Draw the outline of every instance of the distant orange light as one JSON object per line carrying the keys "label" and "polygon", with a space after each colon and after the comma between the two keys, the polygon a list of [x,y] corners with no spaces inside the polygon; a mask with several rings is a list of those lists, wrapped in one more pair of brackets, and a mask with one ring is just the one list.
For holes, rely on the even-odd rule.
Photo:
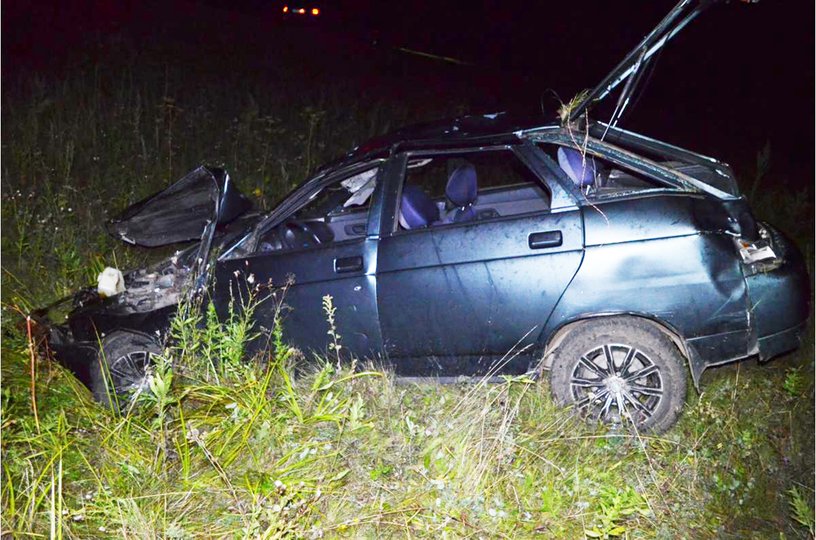
{"label": "distant orange light", "polygon": [[317,8],[312,8],[311,10],[311,14],[314,16],[318,16],[320,14],[320,10]]}
{"label": "distant orange light", "polygon": [[284,6],[282,10],[284,14],[289,12],[289,8],[288,5],[286,6]]}
{"label": "distant orange light", "polygon": [[295,11],[299,14],[303,14],[305,13],[305,9],[301,8]]}

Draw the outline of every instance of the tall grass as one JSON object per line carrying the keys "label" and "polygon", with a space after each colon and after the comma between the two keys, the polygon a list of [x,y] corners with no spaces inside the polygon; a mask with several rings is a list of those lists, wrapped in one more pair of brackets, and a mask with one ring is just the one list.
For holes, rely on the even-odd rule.
{"label": "tall grass", "polygon": [[[27,358],[6,350],[3,365],[3,532],[24,536],[30,533],[70,537],[379,537],[386,536],[461,537],[475,535],[512,538],[539,535],[552,538],[673,537],[716,538],[725,535],[760,538],[777,529],[792,537],[805,537],[812,524],[812,494],[806,477],[812,438],[797,431],[795,423],[807,419],[812,405],[812,378],[790,376],[812,369],[812,364],[773,369],[751,366],[711,377],[702,396],[693,397],[679,426],[661,438],[601,432],[553,406],[545,383],[517,377],[502,384],[472,386],[398,385],[387,371],[338,369],[328,360],[297,380],[291,375],[296,352],[282,346],[276,354],[230,368],[220,367],[217,381],[187,370],[180,349],[169,350],[168,362],[153,374],[154,396],[125,417],[91,402],[88,393],[59,367],[42,365],[36,384],[41,427],[35,427],[27,385]],[[229,328],[207,339],[228,339]]]}
{"label": "tall grass", "polygon": [[[749,363],[705,374],[703,395],[692,394],[681,422],[665,436],[640,438],[588,426],[552,404],[546,382],[514,377],[499,385],[402,385],[389,373],[370,367],[353,370],[338,361],[343,336],[331,335],[336,352],[296,379],[292,367],[304,360],[277,335],[270,336],[273,352],[247,362],[240,360],[251,333],[246,308],[225,321],[195,309],[180,309],[173,328],[173,346],[165,352],[150,382],[152,392],[126,416],[93,403],[87,390],[58,366],[37,360],[33,391],[26,336],[15,327],[16,315],[92,281],[102,265],[131,266],[145,257],[110,240],[100,225],[109,214],[165,185],[200,162],[225,166],[259,207],[268,207],[313,167],[393,125],[462,108],[457,102],[424,111],[410,102],[369,101],[347,81],[296,93],[251,77],[197,77],[194,71],[126,64],[111,68],[94,64],[61,80],[34,78],[5,84],[3,97],[2,258],[2,533],[15,537],[98,538],[482,537],[607,538],[808,538],[813,532],[813,334],[800,352],[763,367]],[[762,213],[791,230],[808,210],[808,197],[774,192],[764,183],[755,191]],[[803,228],[792,231],[812,254],[812,236]],[[324,300],[331,327],[334,315],[330,298]]]}

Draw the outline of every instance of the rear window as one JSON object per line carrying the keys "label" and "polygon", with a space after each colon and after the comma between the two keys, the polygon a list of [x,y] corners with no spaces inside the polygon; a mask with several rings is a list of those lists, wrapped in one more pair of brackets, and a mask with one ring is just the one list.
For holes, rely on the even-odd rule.
{"label": "rear window", "polygon": [[733,195],[739,195],[739,190],[734,179],[727,175],[719,172],[714,168],[699,164],[688,163],[676,161],[670,161],[661,163],[670,168],[704,183],[726,193]]}
{"label": "rear window", "polygon": [[574,148],[551,144],[539,143],[539,147],[551,157],[587,198],[615,197],[639,192],[659,190],[677,190],[678,188],[665,182],[597,156]]}
{"label": "rear window", "polygon": [[729,166],[706,156],[666,143],[650,139],[641,135],[616,128],[607,131],[605,125],[599,124],[592,127],[592,135],[615,145],[620,148],[632,152],[721,191],[736,196],[740,194],[733,172]]}

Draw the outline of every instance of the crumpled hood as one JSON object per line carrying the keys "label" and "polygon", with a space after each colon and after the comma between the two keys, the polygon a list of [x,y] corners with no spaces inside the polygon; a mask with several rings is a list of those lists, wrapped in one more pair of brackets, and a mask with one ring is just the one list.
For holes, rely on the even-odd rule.
{"label": "crumpled hood", "polygon": [[250,209],[253,205],[237,188],[223,169],[200,166],[166,189],[132,205],[105,225],[111,235],[128,243],[146,247],[155,247],[181,242],[202,239],[210,223],[214,222],[218,225],[229,223]]}

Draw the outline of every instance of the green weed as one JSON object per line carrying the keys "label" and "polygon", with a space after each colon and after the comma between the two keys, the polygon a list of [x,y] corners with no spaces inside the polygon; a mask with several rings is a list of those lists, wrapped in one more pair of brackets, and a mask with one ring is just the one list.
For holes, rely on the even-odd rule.
{"label": "green weed", "polygon": [[814,516],[814,506],[812,498],[806,497],[800,486],[794,486],[786,492],[790,498],[790,509],[794,520],[807,529],[812,538],[816,534],[816,519]]}

